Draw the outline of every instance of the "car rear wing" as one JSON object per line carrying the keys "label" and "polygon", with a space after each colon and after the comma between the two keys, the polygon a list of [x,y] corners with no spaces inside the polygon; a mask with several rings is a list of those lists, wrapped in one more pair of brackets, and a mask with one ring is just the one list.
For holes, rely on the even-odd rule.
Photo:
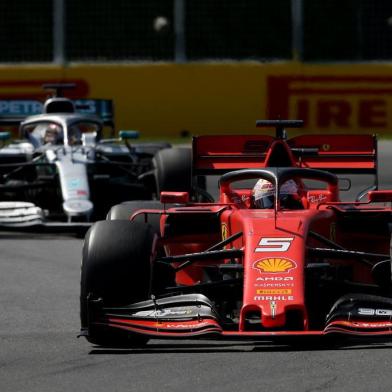
{"label": "car rear wing", "polygon": [[271,136],[261,135],[238,135],[216,136],[207,135],[193,138],[193,175],[220,174],[233,170],[246,169],[257,169],[276,166],[311,168],[330,171],[334,173],[361,174],[377,174],[377,138],[373,135],[307,135],[295,137],[287,140]]}
{"label": "car rear wing", "polygon": [[[325,135],[305,135],[295,137],[287,141],[290,149],[296,153],[297,161],[297,166],[325,170],[338,174],[340,173],[355,174],[377,174],[377,139],[375,135]],[[315,154],[309,153],[305,153],[313,150]],[[304,150],[304,154],[300,153]]]}
{"label": "car rear wing", "polygon": [[104,121],[104,125],[113,126],[114,128],[114,108],[113,101],[108,99],[78,99],[73,101],[75,105],[76,112],[84,114],[91,114],[95,115],[99,117]]}
{"label": "car rear wing", "polygon": [[[43,113],[44,104],[38,100],[33,100],[25,99],[27,100],[16,99],[6,100],[2,99],[0,102],[0,125],[18,126],[20,122],[24,120],[26,117]],[[105,125],[114,126],[114,108],[113,101],[109,99],[77,99],[72,101],[75,105],[75,109],[77,113],[96,115],[102,119]]]}
{"label": "car rear wing", "polygon": [[261,168],[266,167],[265,163],[268,150],[275,137],[262,135],[206,135],[202,136],[194,137],[192,145],[193,153],[193,166],[194,174],[198,175],[223,173],[228,171],[249,168]]}

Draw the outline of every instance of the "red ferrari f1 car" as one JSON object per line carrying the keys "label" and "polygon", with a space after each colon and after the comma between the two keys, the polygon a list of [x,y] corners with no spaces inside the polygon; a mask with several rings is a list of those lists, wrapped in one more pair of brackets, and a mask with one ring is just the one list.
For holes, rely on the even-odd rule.
{"label": "red ferrari f1 car", "polygon": [[[82,334],[92,343],[104,346],[132,346],[146,343],[149,338],[236,338],[258,339],[303,336],[350,335],[390,338],[392,334],[391,227],[391,208],[386,206],[392,199],[392,191],[378,190],[377,175],[377,142],[374,135],[306,135],[287,139],[285,128],[301,126],[299,121],[258,121],[259,126],[276,126],[276,136],[202,136],[193,139],[193,176],[219,175],[219,200],[215,201],[203,193],[203,202],[190,202],[188,192],[161,192],[161,206],[145,206],[135,212],[135,205],[127,204],[120,205],[123,214],[108,214],[108,220],[95,223],[86,236],[83,252],[81,283],[81,316]],[[341,201],[341,175],[353,176],[359,174],[373,175],[375,182],[351,201]],[[263,206],[255,205],[254,184],[261,180],[269,185],[269,196],[273,203]],[[294,202],[286,205],[281,190],[288,181],[295,182],[297,191]]]}

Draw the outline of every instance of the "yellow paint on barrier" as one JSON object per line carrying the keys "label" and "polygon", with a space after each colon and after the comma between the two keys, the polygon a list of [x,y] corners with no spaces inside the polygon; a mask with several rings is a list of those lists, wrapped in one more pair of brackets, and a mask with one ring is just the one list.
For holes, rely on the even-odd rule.
{"label": "yellow paint on barrier", "polygon": [[184,129],[192,134],[235,133],[260,133],[255,127],[255,120],[266,118],[300,118],[305,120],[304,132],[320,133],[388,133],[392,128],[392,81],[391,64],[308,65],[294,62],[265,64],[248,62],[235,63],[141,64],[103,65],[72,65],[63,68],[56,66],[26,66],[0,67],[0,98],[41,96],[38,81],[83,81],[86,87],[85,97],[114,99],[117,129],[139,129],[144,136],[178,137]]}

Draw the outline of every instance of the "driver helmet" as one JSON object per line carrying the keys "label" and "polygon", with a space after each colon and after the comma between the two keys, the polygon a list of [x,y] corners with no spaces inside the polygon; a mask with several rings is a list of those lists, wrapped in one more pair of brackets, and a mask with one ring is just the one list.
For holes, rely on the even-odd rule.
{"label": "driver helmet", "polygon": [[61,143],[62,139],[62,134],[61,127],[56,124],[52,123],[48,125],[45,131],[45,133],[43,139],[43,143],[46,144],[57,144]]}
{"label": "driver helmet", "polygon": [[[256,183],[252,191],[252,195],[253,203],[255,208],[270,209],[274,208],[275,186],[271,182],[264,179],[259,179]],[[280,188],[279,197],[280,201],[280,205],[285,208],[299,208],[299,188],[296,182],[290,179],[282,184]]]}
{"label": "driver helmet", "polygon": [[56,124],[52,123],[43,122],[36,125],[32,131],[27,132],[27,139],[32,143],[34,147],[39,147],[45,144],[56,144],[61,143],[62,139],[62,131],[60,126]]}

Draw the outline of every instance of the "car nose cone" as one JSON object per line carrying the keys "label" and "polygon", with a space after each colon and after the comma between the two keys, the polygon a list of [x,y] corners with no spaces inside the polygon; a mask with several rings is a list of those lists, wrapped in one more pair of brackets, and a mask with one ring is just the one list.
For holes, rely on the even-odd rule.
{"label": "car nose cone", "polygon": [[63,203],[63,208],[67,215],[70,216],[80,216],[89,215],[92,213],[93,209],[93,205],[91,201],[87,200],[71,199],[72,200],[68,200]]}

